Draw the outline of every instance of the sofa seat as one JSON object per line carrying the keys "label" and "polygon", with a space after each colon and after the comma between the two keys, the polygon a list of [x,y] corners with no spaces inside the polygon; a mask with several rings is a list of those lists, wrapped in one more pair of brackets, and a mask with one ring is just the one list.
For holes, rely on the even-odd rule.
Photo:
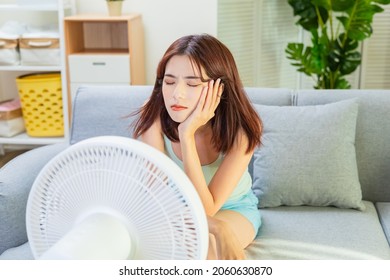
{"label": "sofa seat", "polygon": [[11,248],[7,250],[0,255],[0,260],[34,260],[33,254],[30,247],[29,242],[27,242],[17,247]]}
{"label": "sofa seat", "polygon": [[[364,200],[366,208],[363,212],[350,209],[340,209],[333,207],[319,207],[303,206],[291,207],[285,206],[260,210],[263,224],[256,239],[246,250],[247,259],[277,260],[288,259],[314,260],[361,259],[390,259],[387,240],[384,234],[373,203]],[[0,259],[34,259],[28,242],[10,249],[1,254]],[[377,207],[381,211],[390,210],[390,203],[378,203]],[[389,230],[390,224],[386,224]]]}
{"label": "sofa seat", "polygon": [[390,259],[389,245],[380,223],[376,209],[372,202],[364,201],[366,208],[363,212],[351,209],[341,209],[333,207],[296,206],[292,207],[284,206],[274,208],[260,209],[263,224],[255,241],[246,249],[248,259],[332,259]]}

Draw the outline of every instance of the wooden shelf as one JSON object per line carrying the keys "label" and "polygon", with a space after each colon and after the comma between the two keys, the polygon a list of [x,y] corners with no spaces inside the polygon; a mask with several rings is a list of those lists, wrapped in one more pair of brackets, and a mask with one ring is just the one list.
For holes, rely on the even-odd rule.
{"label": "wooden shelf", "polygon": [[47,71],[59,71],[61,70],[61,66],[29,66],[21,65],[17,65],[15,66],[0,66],[0,71],[36,71],[40,72]]}
{"label": "wooden shelf", "polygon": [[99,14],[79,14],[71,16],[66,17],[67,22],[68,21],[77,21],[86,22],[90,21],[101,22],[108,22],[129,21],[139,18],[141,15],[137,13],[134,13],[130,14],[124,14],[120,16],[111,16]]}
{"label": "wooden shelf", "polygon": [[[68,75],[68,101],[72,99],[79,84],[124,84],[141,85],[145,84],[144,47],[144,39],[142,17],[140,14],[130,14],[118,16],[110,16],[98,14],[80,14],[69,16],[64,18],[64,25],[66,52]],[[94,62],[96,59],[102,60],[100,64]],[[118,58],[117,55],[121,55],[126,58]]]}
{"label": "wooden shelf", "polygon": [[89,52],[89,50],[93,50],[93,52],[100,50],[106,52],[118,50],[122,50],[125,52],[131,52],[137,45],[142,44],[138,49],[143,49],[143,32],[139,22],[141,18],[140,16],[122,17],[114,17],[119,19],[117,20],[109,19],[108,21],[104,16],[100,21],[95,17],[83,20],[80,16],[65,17],[65,27],[67,47],[67,54],[83,52]]}
{"label": "wooden shelf", "polygon": [[11,4],[0,4],[0,11],[11,11],[9,12],[18,11],[57,11],[58,9],[57,5],[55,4],[32,5],[31,5]]}
{"label": "wooden shelf", "polygon": [[[58,3],[54,3],[34,4],[29,5],[25,4],[12,3],[8,4],[0,4],[0,11],[7,11],[11,12],[20,11],[52,11],[54,12],[59,10]],[[63,4],[63,9],[74,9],[74,8],[70,2],[71,1],[63,1],[62,6]]]}
{"label": "wooden shelf", "polygon": [[18,93],[15,78],[19,75],[41,72],[60,72],[62,80],[62,94],[63,106],[64,128],[64,137],[31,137],[26,133],[22,133],[12,137],[0,137],[0,152],[3,145],[45,145],[63,142],[67,141],[69,137],[69,121],[68,110],[66,73],[65,62],[65,47],[63,33],[63,23],[64,15],[72,13],[75,8],[72,1],[59,0],[44,4],[0,4],[0,24],[3,24],[8,18],[12,17],[12,20],[24,22],[27,16],[26,24],[34,24],[38,21],[37,25],[53,24],[57,25],[60,36],[60,56],[61,61],[60,65],[47,66],[43,65],[30,65],[0,66],[0,90],[2,94],[2,98],[18,98]]}
{"label": "wooden shelf", "polygon": [[31,137],[26,134],[26,133],[22,133],[12,137],[0,137],[0,144],[8,144],[29,145],[43,145],[59,143],[63,142],[67,139],[64,137]]}

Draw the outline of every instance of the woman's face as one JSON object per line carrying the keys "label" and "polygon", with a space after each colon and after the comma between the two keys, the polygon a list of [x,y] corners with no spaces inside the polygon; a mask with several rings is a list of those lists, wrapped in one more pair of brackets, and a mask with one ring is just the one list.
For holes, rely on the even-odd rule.
{"label": "woman's face", "polygon": [[187,118],[193,111],[196,107],[203,88],[207,86],[207,82],[202,82],[202,77],[208,79],[204,72],[204,69],[201,69],[202,73],[200,73],[187,55],[176,55],[169,60],[166,66],[162,89],[165,106],[171,118],[176,122],[180,123],[187,119]]}

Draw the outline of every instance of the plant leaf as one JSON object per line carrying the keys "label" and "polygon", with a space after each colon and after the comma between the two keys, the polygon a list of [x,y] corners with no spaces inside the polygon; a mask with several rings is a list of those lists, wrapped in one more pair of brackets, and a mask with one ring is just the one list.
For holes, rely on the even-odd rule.
{"label": "plant leaf", "polygon": [[353,52],[345,54],[345,56],[342,56],[341,61],[340,73],[343,75],[347,75],[350,74],[356,70],[361,63],[361,56],[359,52]]}
{"label": "plant leaf", "polygon": [[338,20],[343,24],[345,31],[346,35],[351,39],[361,41],[371,36],[372,32],[371,22],[372,24],[374,14],[384,11],[381,7],[371,3],[371,1],[365,0],[356,0],[351,8],[346,10],[346,15],[337,17]]}
{"label": "plant leaf", "polygon": [[317,30],[312,30],[312,42],[313,46],[311,52],[311,67],[313,72],[319,74],[324,72],[324,70],[327,66],[327,58],[329,51],[327,47],[329,43],[329,40],[327,36],[326,27],[324,27],[322,31],[321,36],[319,36]]}
{"label": "plant leaf", "polygon": [[376,2],[376,3],[384,5],[389,4],[390,4],[390,0],[372,0],[372,2]]}
{"label": "plant leaf", "polygon": [[334,88],[337,89],[350,89],[351,87],[350,83],[344,78],[337,78],[335,82]]}
{"label": "plant leaf", "polygon": [[305,73],[306,75],[310,76],[314,73],[316,73],[316,69],[312,67],[312,56],[311,58],[312,49],[313,48],[309,47],[304,48],[304,45],[301,43],[288,43],[286,50],[285,50],[288,55],[287,58],[294,61],[292,64],[293,66],[298,67],[297,71]]}
{"label": "plant leaf", "polygon": [[[318,19],[315,6],[312,4],[312,0],[288,0],[288,4],[293,8],[293,12],[294,16],[299,16],[299,20],[295,23],[298,25],[301,25],[304,29],[309,31],[313,29],[317,29],[318,27]],[[321,7],[320,10],[321,17],[323,22],[327,22],[328,16],[327,10]]]}
{"label": "plant leaf", "polygon": [[328,57],[328,64],[331,71],[335,72],[339,71],[341,76],[347,75],[351,73],[356,70],[361,63],[361,56],[357,49],[359,45],[357,41],[347,38],[345,42],[342,42],[345,34],[341,34],[338,39],[333,42],[332,50]]}
{"label": "plant leaf", "polygon": [[312,0],[312,3],[315,5],[325,8],[326,10],[339,11],[344,11],[348,9],[354,5],[355,0]]}

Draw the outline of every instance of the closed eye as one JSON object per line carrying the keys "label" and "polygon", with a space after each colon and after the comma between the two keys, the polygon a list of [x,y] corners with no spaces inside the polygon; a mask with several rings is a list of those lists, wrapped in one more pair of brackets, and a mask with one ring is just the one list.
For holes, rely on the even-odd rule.
{"label": "closed eye", "polygon": [[202,84],[187,84],[188,86],[193,87],[197,87],[201,85]]}
{"label": "closed eye", "polygon": [[175,84],[175,81],[171,80],[164,80],[164,83],[167,85],[171,85]]}

